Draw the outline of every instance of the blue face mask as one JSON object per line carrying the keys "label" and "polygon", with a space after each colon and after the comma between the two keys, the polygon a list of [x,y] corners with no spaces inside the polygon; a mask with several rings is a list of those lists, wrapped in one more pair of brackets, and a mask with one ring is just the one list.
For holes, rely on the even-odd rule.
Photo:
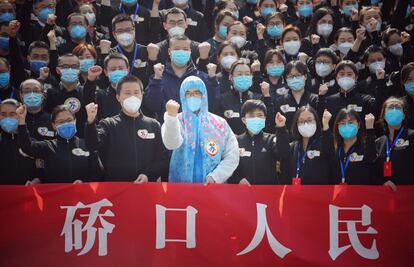
{"label": "blue face mask", "polygon": [[408,94],[413,95],[414,95],[414,82],[410,82],[405,84],[404,85],[405,89]]}
{"label": "blue face mask", "polygon": [[198,97],[192,97],[194,96],[186,98],[187,103],[187,107],[188,107],[190,111],[194,112],[200,110],[202,102],[202,99]]}
{"label": "blue face mask", "polygon": [[4,88],[8,86],[9,84],[10,79],[10,75],[9,72],[3,72],[5,73],[0,73],[0,88]]}
{"label": "blue face mask", "polygon": [[298,76],[300,77],[295,77],[286,79],[288,86],[288,87],[294,91],[298,91],[304,88],[305,84],[305,77],[303,76]]}
{"label": "blue face mask", "polygon": [[284,65],[277,65],[275,66],[270,66],[266,68],[268,69],[266,69],[269,76],[275,77],[279,77],[283,74],[284,70]]}
{"label": "blue face mask", "polygon": [[257,0],[246,0],[246,3],[251,4],[257,4]]}
{"label": "blue face mask", "polygon": [[77,131],[75,122],[66,122],[68,123],[59,124],[61,125],[57,126],[57,134],[61,137],[68,140],[74,137]]}
{"label": "blue face mask", "polygon": [[48,7],[44,7],[46,8],[42,8],[39,12],[38,18],[42,23],[46,23],[47,19],[50,14],[55,14],[55,9],[50,8]]}
{"label": "blue face mask", "polygon": [[137,0],[122,0],[122,4],[129,6],[135,5],[137,2]]}
{"label": "blue face mask", "polygon": [[411,14],[411,6],[408,6],[407,9],[405,16],[405,18],[408,18]]}
{"label": "blue face mask", "polygon": [[371,5],[376,5],[381,1],[378,0],[371,0]]}
{"label": "blue face mask", "polygon": [[61,69],[61,80],[65,83],[74,83],[78,81],[78,77],[79,71],[78,69],[66,68],[68,69]]}
{"label": "blue face mask", "polygon": [[303,17],[308,17],[312,15],[313,11],[313,9],[311,5],[303,5],[299,7],[298,10],[299,15]]}
{"label": "blue face mask", "polygon": [[18,120],[14,118],[7,117],[0,120],[0,125],[3,131],[7,132],[8,133],[12,133],[16,131],[18,126]]}
{"label": "blue face mask", "polygon": [[70,32],[70,36],[75,40],[79,40],[83,39],[86,35],[86,28],[84,26],[78,25],[74,25],[76,26],[72,26]]}
{"label": "blue face mask", "polygon": [[265,7],[261,9],[261,14],[262,12],[263,17],[265,17],[270,14],[276,12],[276,9],[271,7]]}
{"label": "blue face mask", "polygon": [[116,70],[108,73],[108,78],[111,84],[117,84],[119,80],[120,80],[124,77],[128,75],[128,72],[125,70]]}
{"label": "blue face mask", "polygon": [[404,116],[403,112],[400,109],[394,108],[390,109],[385,113],[385,119],[388,125],[391,126],[397,126],[401,124],[403,120]]}
{"label": "blue face mask", "polygon": [[171,59],[173,63],[180,66],[185,65],[189,62],[191,54],[191,52],[190,51],[182,50],[175,50],[171,52]]}
{"label": "blue face mask", "polygon": [[220,25],[218,30],[218,34],[221,38],[225,39],[227,35],[227,27],[223,25]]}
{"label": "blue face mask", "polygon": [[9,37],[0,37],[0,48],[2,49],[9,50]]}
{"label": "blue face mask", "polygon": [[242,75],[244,76],[240,76],[234,77],[234,85],[235,89],[239,91],[240,92],[244,92],[248,90],[252,85],[252,76],[246,75]]}
{"label": "blue face mask", "polygon": [[41,68],[43,67],[47,67],[48,66],[48,62],[39,60],[32,60],[30,63],[30,67],[33,72],[38,73],[39,73]]}
{"label": "blue face mask", "polygon": [[23,103],[29,108],[37,108],[41,107],[43,99],[43,95],[42,93],[38,93],[30,92],[32,93],[25,94],[23,97]]}
{"label": "blue face mask", "polygon": [[354,5],[347,5],[343,7],[343,13],[346,14],[344,15],[349,17],[351,14],[351,10],[354,9],[358,10],[359,6],[358,3]]}
{"label": "blue face mask", "polygon": [[85,73],[88,72],[89,68],[93,67],[95,64],[94,59],[84,59],[80,60],[80,68],[81,72]]}
{"label": "blue face mask", "polygon": [[266,30],[267,34],[271,37],[280,37],[283,30],[283,27],[281,26],[268,26]]}
{"label": "blue face mask", "polygon": [[348,124],[339,125],[338,129],[339,131],[339,133],[344,140],[348,140],[353,138],[357,135],[358,131],[358,127],[356,124],[352,123],[346,123]]}
{"label": "blue face mask", "polygon": [[9,22],[15,19],[15,15],[13,13],[9,12],[5,12],[5,13],[0,14],[0,22]]}
{"label": "blue face mask", "polygon": [[249,132],[250,132],[255,135],[259,134],[264,128],[265,126],[265,119],[263,118],[255,117],[253,118],[246,118],[246,126]]}

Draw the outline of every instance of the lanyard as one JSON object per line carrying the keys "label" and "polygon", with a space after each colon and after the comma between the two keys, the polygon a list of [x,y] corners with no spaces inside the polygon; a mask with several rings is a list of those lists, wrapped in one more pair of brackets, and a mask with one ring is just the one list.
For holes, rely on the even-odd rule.
{"label": "lanyard", "polygon": [[[137,2],[136,7],[134,14],[134,21],[135,19],[139,9],[139,5]],[[123,13],[127,13],[123,7],[122,8],[122,3],[121,5],[121,9]]]}
{"label": "lanyard", "polygon": [[386,141],[386,161],[388,162],[390,161],[390,157],[391,153],[394,148],[396,143],[404,130],[404,126],[403,128],[402,126],[397,135],[394,139],[392,144],[390,148],[389,145],[389,136],[387,136]]}
{"label": "lanyard", "polygon": [[301,165],[304,164],[307,153],[314,143],[315,143],[316,139],[314,139],[308,146],[306,150],[302,156],[301,155],[300,150],[301,152],[301,147],[299,142],[298,147],[297,164],[296,173],[296,179],[297,177],[298,179],[301,168]]}
{"label": "lanyard", "polygon": [[[131,65],[129,74],[131,74],[132,71],[135,65],[136,58],[138,49],[139,49],[139,45],[137,44],[135,44],[134,53],[133,52],[132,67]],[[123,50],[118,44],[117,47],[118,52],[124,55],[125,55]]]}
{"label": "lanyard", "polygon": [[342,183],[345,183],[345,172],[348,167],[350,160],[352,152],[353,154],[354,148],[351,149],[351,151],[349,151],[348,156],[346,158],[345,162],[343,162],[341,156],[341,152],[343,148],[341,146],[338,150],[338,154],[340,165],[341,173]]}

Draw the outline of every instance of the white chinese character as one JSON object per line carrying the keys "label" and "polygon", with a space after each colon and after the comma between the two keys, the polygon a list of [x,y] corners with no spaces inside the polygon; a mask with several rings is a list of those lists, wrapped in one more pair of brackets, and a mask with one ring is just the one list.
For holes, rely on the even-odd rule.
{"label": "white chinese character", "polygon": [[[329,205],[330,223],[330,245],[329,254],[334,261],[337,257],[345,251],[352,246],[357,253],[362,257],[369,259],[379,259],[379,253],[376,246],[376,242],[375,238],[370,249],[365,248],[361,243],[358,237],[358,234],[376,234],[378,233],[375,229],[370,226],[371,222],[371,216],[372,210],[368,205],[364,205],[360,208],[341,208],[333,205]],[[362,211],[362,220],[339,220],[339,210],[357,210]],[[349,239],[351,244],[345,246],[339,247],[339,234],[348,234]],[[357,223],[361,223],[363,227],[364,226],[369,226],[366,231],[357,231],[356,228]],[[339,223],[346,223],[347,229],[346,231],[339,231]]]}
{"label": "white chinese character", "polygon": [[[198,211],[193,206],[189,206],[185,209],[179,209],[167,208],[161,205],[156,205],[156,249],[161,249],[165,248],[165,242],[179,242],[186,243],[186,248],[196,248],[195,223],[195,217]],[[165,221],[166,211],[186,212],[186,239],[183,240],[179,239],[166,239],[166,225]]]}
{"label": "white chinese character", "polygon": [[[112,232],[115,226],[104,219],[104,216],[112,217],[114,216],[113,212],[108,209],[102,214],[98,213],[102,207],[111,207],[114,205],[106,198],[98,202],[86,205],[79,201],[75,206],[61,206],[60,209],[67,209],[66,217],[61,236],[65,234],[65,252],[67,253],[72,251],[72,249],[78,250],[83,249],[76,255],[80,256],[85,254],[90,251],[94,244],[97,231],[98,233],[98,255],[103,256],[107,255],[107,235]],[[88,217],[87,221],[84,226],[82,221],[78,219],[75,219],[75,214],[78,209],[90,209],[89,214],[80,214],[79,217]],[[98,217],[102,228],[97,229],[94,225]],[[86,241],[83,247],[82,234],[86,232]]]}
{"label": "white chinese character", "polygon": [[266,233],[269,244],[272,250],[275,254],[281,258],[284,258],[287,254],[291,252],[291,250],[280,243],[273,235],[269,227],[267,222],[266,211],[267,205],[259,203],[256,203],[257,209],[257,226],[256,231],[253,238],[248,246],[242,251],[236,255],[239,256],[248,253],[257,247],[261,242],[263,238],[265,233]]}

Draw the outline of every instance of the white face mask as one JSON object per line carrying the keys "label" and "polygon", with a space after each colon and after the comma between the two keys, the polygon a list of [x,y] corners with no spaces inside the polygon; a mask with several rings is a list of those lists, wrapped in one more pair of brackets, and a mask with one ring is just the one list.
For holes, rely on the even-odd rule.
{"label": "white face mask", "polygon": [[127,112],[130,114],[134,114],[138,112],[140,108],[142,101],[141,99],[135,96],[130,96],[123,101],[122,105],[126,112]]}
{"label": "white face mask", "polygon": [[83,15],[87,18],[88,22],[89,25],[94,26],[96,21],[96,15],[93,13],[86,13]]}
{"label": "white face mask", "polygon": [[372,74],[375,74],[377,69],[384,69],[385,67],[385,61],[378,61],[374,62],[369,65],[369,69]]}
{"label": "white face mask", "polygon": [[301,42],[299,41],[288,41],[283,43],[283,47],[285,52],[290,55],[296,55],[299,51],[301,44]]}
{"label": "white face mask", "polygon": [[187,4],[188,2],[188,0],[173,0],[173,2],[175,5],[182,6]]}
{"label": "white face mask", "polygon": [[339,44],[338,48],[340,52],[344,55],[346,55],[353,45],[353,44],[349,42],[345,42],[340,44]]}
{"label": "white face mask", "polygon": [[339,87],[346,91],[348,91],[353,88],[355,84],[355,80],[349,77],[342,77],[337,80]]}
{"label": "white face mask", "polygon": [[322,24],[319,24],[317,27],[317,33],[322,36],[326,38],[331,34],[333,30],[333,25],[331,24],[326,23]]}
{"label": "white face mask", "polygon": [[116,38],[118,42],[121,46],[127,46],[131,45],[134,41],[134,36],[130,33],[124,33],[117,35],[117,38]]}
{"label": "white face mask", "polygon": [[226,56],[222,58],[220,62],[222,66],[226,69],[230,69],[232,65],[237,59],[235,56]]}
{"label": "white face mask", "polygon": [[304,137],[308,138],[312,137],[315,133],[317,128],[316,123],[305,123],[301,125],[298,125],[298,130],[300,134]]}
{"label": "white face mask", "polygon": [[389,51],[393,54],[397,56],[401,56],[403,53],[403,47],[401,43],[396,43],[398,44],[390,45],[389,47]]}
{"label": "white face mask", "polygon": [[168,30],[168,33],[170,37],[182,35],[185,33],[185,29],[181,27],[177,26],[173,27]]}
{"label": "white face mask", "polygon": [[230,38],[230,41],[234,44],[240,49],[241,48],[245,45],[246,41],[246,39],[240,36],[234,36]]}

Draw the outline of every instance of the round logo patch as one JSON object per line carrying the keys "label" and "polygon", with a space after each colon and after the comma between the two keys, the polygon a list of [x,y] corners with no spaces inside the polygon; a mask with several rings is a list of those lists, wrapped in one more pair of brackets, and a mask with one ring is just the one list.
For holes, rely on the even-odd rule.
{"label": "round logo patch", "polygon": [[81,105],[80,100],[74,97],[69,97],[71,98],[66,99],[64,103],[64,105],[68,107],[72,113],[77,113],[80,109]]}
{"label": "round logo patch", "polygon": [[220,151],[220,147],[217,142],[209,140],[209,141],[206,142],[204,148],[206,153],[210,156],[216,156],[219,152]]}

